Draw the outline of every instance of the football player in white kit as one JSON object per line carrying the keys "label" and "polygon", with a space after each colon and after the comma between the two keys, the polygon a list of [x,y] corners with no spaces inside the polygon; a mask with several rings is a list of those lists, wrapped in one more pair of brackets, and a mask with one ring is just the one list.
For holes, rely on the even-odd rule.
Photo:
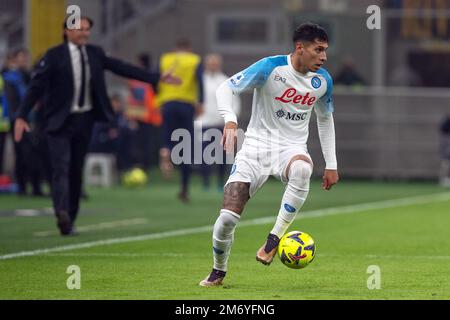
{"label": "football player in white kit", "polygon": [[279,240],[285,233],[308,196],[310,178],[313,171],[313,163],[307,150],[308,128],[312,110],[316,112],[320,142],[326,165],[321,188],[328,190],[339,181],[336,160],[332,94],[333,86],[331,76],[322,66],[327,59],[328,37],[326,31],[317,24],[306,23],[299,26],[294,33],[293,40],[295,48],[294,52],[288,55],[271,56],[260,60],[223,83],[216,92],[219,113],[224,117],[225,123],[222,143],[226,152],[234,152],[237,136],[237,118],[232,109],[233,95],[250,90],[254,91],[251,119],[246,132],[242,149],[238,152],[228,180],[225,186],[223,206],[215,223],[213,231],[213,271],[198,284],[202,286],[220,286],[225,276],[235,230],[246,203],[266,181],[271,174],[286,184],[279,212],[274,226],[262,247],[256,252],[256,260],[266,265],[270,264],[274,258]]}

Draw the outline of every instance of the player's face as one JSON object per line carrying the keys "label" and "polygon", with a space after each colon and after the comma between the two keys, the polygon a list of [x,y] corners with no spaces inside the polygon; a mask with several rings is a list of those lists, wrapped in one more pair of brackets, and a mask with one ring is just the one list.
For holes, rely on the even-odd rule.
{"label": "player's face", "polygon": [[82,19],[80,22],[80,29],[70,29],[72,30],[67,29],[65,32],[68,40],[78,46],[81,46],[86,45],[89,39],[91,26],[89,21],[86,19]]}
{"label": "player's face", "polygon": [[300,53],[301,65],[307,68],[310,72],[315,72],[322,67],[322,65],[326,62],[327,58],[326,51],[328,47],[328,43],[326,42],[320,41],[316,39],[314,42],[307,43],[303,44],[303,43],[298,46],[297,49]]}

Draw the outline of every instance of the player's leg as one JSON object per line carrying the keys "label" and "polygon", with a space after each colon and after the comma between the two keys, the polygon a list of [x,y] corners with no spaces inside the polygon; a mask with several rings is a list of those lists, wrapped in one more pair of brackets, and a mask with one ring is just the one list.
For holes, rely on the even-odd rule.
{"label": "player's leg", "polygon": [[[181,177],[181,189],[177,197],[183,202],[189,202],[189,187],[190,179],[192,171],[192,166],[194,155],[194,124],[195,108],[192,104],[178,102],[178,116],[180,119],[180,124],[179,128],[185,129],[189,134],[190,138],[190,142],[189,146],[191,151],[188,159],[188,164],[183,161],[180,165]],[[184,159],[184,150],[182,156]]]}
{"label": "player's leg", "polygon": [[250,197],[250,183],[237,181],[229,183],[225,186],[224,193],[223,208],[220,212],[220,214],[215,223],[213,231],[213,259],[214,263],[212,272],[204,280],[200,282],[200,286],[216,286],[222,284],[223,279],[226,275],[228,259],[230,254],[231,248],[234,238],[234,232],[246,204]]}
{"label": "player's leg", "polygon": [[5,145],[7,132],[0,132],[0,175],[3,175],[3,164]]}
{"label": "player's leg", "polygon": [[171,176],[173,169],[173,165],[171,159],[171,155],[170,151],[172,147],[172,143],[171,138],[172,133],[177,127],[177,116],[174,104],[171,101],[166,103],[161,106],[163,122],[162,120],[161,139],[161,147],[159,152],[160,156],[160,169],[163,174],[163,176],[167,178]]}
{"label": "player's leg", "polygon": [[285,175],[288,180],[288,182],[282,199],[280,208],[275,225],[269,234],[265,243],[257,252],[256,256],[256,260],[266,265],[270,264],[275,256],[277,247],[280,239],[285,233],[295,218],[297,213],[305,202],[309,191],[309,185],[313,167],[312,161],[306,155],[295,155],[290,161],[285,171]]}

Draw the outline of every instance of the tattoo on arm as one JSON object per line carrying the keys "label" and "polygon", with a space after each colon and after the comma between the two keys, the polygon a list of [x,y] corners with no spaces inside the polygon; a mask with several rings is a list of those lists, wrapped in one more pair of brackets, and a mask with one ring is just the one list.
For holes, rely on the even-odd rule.
{"label": "tattoo on arm", "polygon": [[240,215],[242,212],[246,204],[250,197],[249,194],[250,183],[238,182],[232,182],[225,187],[224,191],[224,195],[223,208],[234,212]]}

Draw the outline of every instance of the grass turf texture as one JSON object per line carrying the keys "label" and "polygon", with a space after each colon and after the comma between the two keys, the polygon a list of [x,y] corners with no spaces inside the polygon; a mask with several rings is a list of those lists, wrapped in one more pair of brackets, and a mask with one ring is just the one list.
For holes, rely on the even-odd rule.
{"label": "grass turf texture", "polygon": [[[296,220],[289,230],[301,230],[313,235],[318,249],[315,261],[304,270],[292,270],[283,266],[277,258],[268,268],[255,261],[255,253],[272,227],[272,223],[250,226],[244,225],[244,221],[271,216],[275,219],[284,187],[277,180],[270,180],[249,204],[237,229],[229,264],[229,270],[223,286],[219,288],[200,288],[197,283],[210,272],[212,262],[211,231],[165,238],[78,249],[0,261],[0,299],[282,299],[450,299],[450,240],[447,233],[450,228],[450,200],[439,201]],[[197,182],[193,184],[191,205],[183,205],[174,199],[178,188],[175,181],[160,181],[158,177],[150,176],[150,186],[143,189],[89,189],[90,200],[83,202],[77,226],[101,226],[82,232],[78,237],[62,238],[56,232],[54,216],[20,217],[14,215],[14,209],[44,208],[52,206],[48,199],[19,198],[14,196],[0,195],[0,255],[22,251],[56,247],[105,239],[117,238],[204,226],[212,227],[221,206],[222,196],[219,192],[204,192]],[[321,191],[319,181],[313,181],[309,198],[302,211],[307,211],[445,192],[445,190],[428,183],[383,183],[352,181],[343,181],[330,192]],[[81,290],[68,290],[65,284],[69,275],[65,272],[69,265],[78,265],[81,270]],[[381,268],[381,290],[367,289],[367,269],[372,264]],[[110,226],[108,222],[138,219],[136,224]],[[36,236],[35,232],[48,232],[47,236]]]}

